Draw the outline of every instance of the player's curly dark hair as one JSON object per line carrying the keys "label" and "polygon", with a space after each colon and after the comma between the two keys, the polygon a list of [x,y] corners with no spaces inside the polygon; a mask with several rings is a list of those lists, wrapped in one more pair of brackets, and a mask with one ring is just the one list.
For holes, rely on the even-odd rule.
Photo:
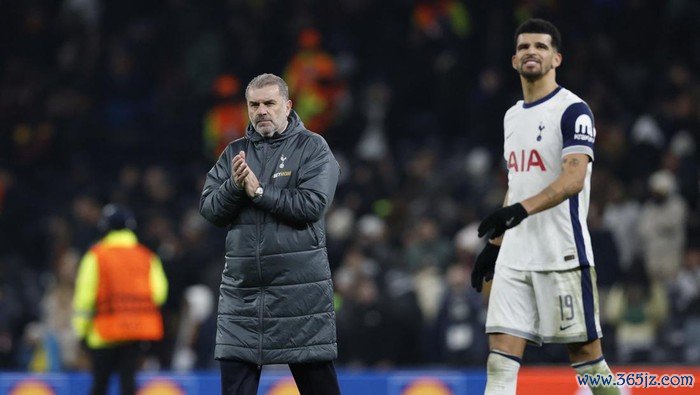
{"label": "player's curly dark hair", "polygon": [[550,35],[552,39],[551,41],[552,45],[557,51],[561,51],[561,34],[555,25],[543,19],[532,18],[525,21],[516,29],[514,40],[515,45],[517,46],[517,40],[519,35],[525,33],[538,33]]}

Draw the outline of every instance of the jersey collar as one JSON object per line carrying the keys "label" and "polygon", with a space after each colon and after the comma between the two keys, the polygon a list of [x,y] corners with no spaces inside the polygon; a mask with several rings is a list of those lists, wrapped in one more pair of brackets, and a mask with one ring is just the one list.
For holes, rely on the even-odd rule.
{"label": "jersey collar", "polygon": [[561,86],[557,86],[555,90],[543,97],[533,102],[529,103],[527,103],[523,102],[523,108],[530,108],[538,105],[545,102],[550,99],[558,93],[562,88]]}

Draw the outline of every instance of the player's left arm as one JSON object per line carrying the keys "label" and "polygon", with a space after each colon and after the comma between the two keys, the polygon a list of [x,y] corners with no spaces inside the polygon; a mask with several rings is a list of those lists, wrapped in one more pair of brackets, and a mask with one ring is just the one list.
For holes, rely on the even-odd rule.
{"label": "player's left arm", "polygon": [[562,172],[556,179],[541,191],[535,195],[522,201],[496,211],[482,221],[478,230],[480,237],[490,233],[491,240],[500,236],[507,230],[516,226],[527,217],[556,206],[570,197],[579,193],[583,188],[590,158],[587,154],[579,153],[573,153],[564,156],[562,160]]}
{"label": "player's left arm", "polygon": [[562,144],[562,171],[556,179],[536,195],[498,210],[485,218],[481,223],[478,230],[479,238],[487,234],[491,239],[502,235],[507,230],[516,226],[529,216],[556,206],[570,197],[575,196],[583,189],[588,169],[588,162],[593,160],[594,156],[593,147],[596,134],[591,109],[583,102],[578,102],[570,105],[564,112],[561,119]]}
{"label": "player's left arm", "polygon": [[521,202],[528,215],[532,215],[556,206],[570,197],[575,196],[583,189],[587,173],[589,160],[592,161],[594,156],[593,147],[596,134],[591,110],[585,102],[577,102],[568,106],[562,114],[560,126],[562,135],[562,170],[559,176],[549,185],[537,194]]}
{"label": "player's left arm", "polygon": [[550,184],[539,193],[521,202],[523,208],[527,211],[528,215],[532,215],[556,206],[569,198],[578,194],[583,189],[588,167],[589,155],[580,153],[573,153],[563,157],[561,174]]}

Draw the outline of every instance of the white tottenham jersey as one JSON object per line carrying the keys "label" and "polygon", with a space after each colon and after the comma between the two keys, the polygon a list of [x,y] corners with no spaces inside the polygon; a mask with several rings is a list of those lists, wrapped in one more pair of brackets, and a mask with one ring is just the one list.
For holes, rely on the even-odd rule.
{"label": "white tottenham jersey", "polygon": [[557,271],[594,265],[591,243],[586,221],[589,206],[590,180],[594,156],[593,145],[596,135],[592,114],[586,103],[573,93],[558,86],[553,92],[539,100],[526,104],[521,100],[508,110],[504,118],[504,156],[508,169],[508,204],[515,204],[533,196],[542,191],[560,175],[563,156],[575,153],[587,154],[590,158],[583,191],[554,207],[528,217],[517,226],[506,231],[496,264],[520,270],[545,271]]}

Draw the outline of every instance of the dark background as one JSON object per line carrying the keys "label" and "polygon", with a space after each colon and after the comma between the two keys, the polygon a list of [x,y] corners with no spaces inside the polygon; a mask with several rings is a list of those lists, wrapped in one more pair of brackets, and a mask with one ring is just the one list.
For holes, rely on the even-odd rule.
{"label": "dark background", "polygon": [[[295,106],[308,126],[328,139],[344,172],[328,217],[329,253],[336,286],[340,364],[347,366],[484,365],[486,353],[485,310],[481,296],[467,286],[471,265],[482,244],[474,234],[477,221],[502,202],[507,182],[502,157],[502,114],[521,97],[519,78],[510,66],[515,27],[530,16],[548,19],[561,29],[563,61],[557,82],[586,100],[595,115],[597,135],[589,220],[597,265],[606,358],[611,362],[700,363],[700,260],[698,178],[700,3],[688,0],[660,1],[606,0],[584,1],[432,1],[98,0],[48,1],[3,1],[0,16],[0,368],[15,370],[82,370],[86,363],[70,327],[72,287],[79,258],[100,236],[96,226],[103,205],[112,201],[130,206],[139,218],[138,237],[162,257],[172,290],[164,311],[168,336],[162,344],[150,345],[148,365],[155,368],[213,368],[214,317],[205,302],[215,302],[222,265],[224,232],[204,222],[197,210],[203,179],[224,145],[245,127],[241,92],[253,76],[270,71],[289,81]],[[563,347],[528,348],[527,362],[565,362]]]}

